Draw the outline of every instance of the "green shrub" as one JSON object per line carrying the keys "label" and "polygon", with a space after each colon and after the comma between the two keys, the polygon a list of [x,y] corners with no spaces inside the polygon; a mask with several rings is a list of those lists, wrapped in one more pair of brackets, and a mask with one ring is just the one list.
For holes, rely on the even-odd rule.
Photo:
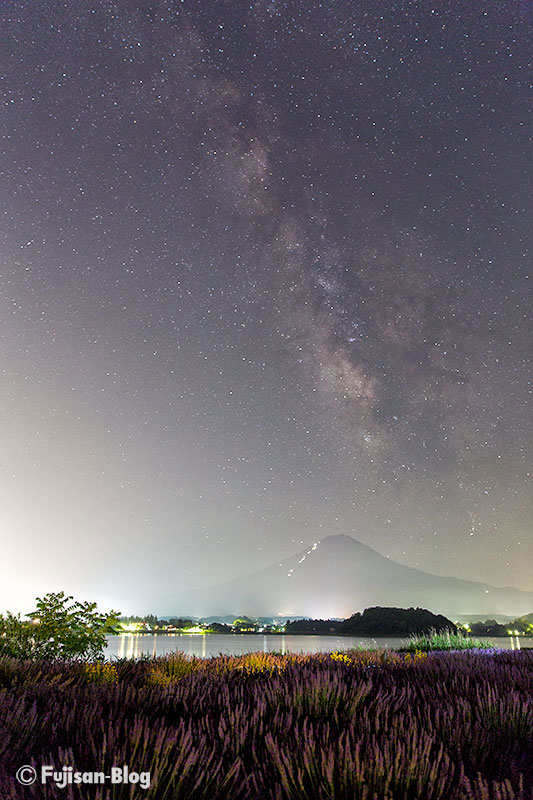
{"label": "green shrub", "polygon": [[434,630],[427,634],[410,637],[408,644],[400,648],[398,648],[399,652],[414,652],[419,651],[424,652],[445,650],[449,651],[454,650],[487,649],[491,649],[491,645],[480,640],[469,637],[461,632],[455,633],[451,631],[437,632]]}
{"label": "green shrub", "polygon": [[27,615],[31,620],[23,620],[9,612],[4,616],[0,615],[0,654],[16,658],[35,659],[45,659],[102,658],[106,642],[106,634],[113,633],[118,621],[118,612],[112,611],[108,614],[99,613],[96,609],[96,603],[82,602],[74,602],[72,597],[61,592],[48,594],[43,598],[37,598],[36,610]]}

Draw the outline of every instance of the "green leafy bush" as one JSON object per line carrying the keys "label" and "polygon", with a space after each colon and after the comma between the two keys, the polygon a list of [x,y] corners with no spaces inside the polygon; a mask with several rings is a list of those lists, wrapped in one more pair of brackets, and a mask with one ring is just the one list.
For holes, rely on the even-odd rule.
{"label": "green leafy bush", "polygon": [[44,659],[102,658],[106,642],[106,635],[115,632],[115,627],[118,623],[118,612],[112,611],[107,614],[98,612],[96,603],[74,601],[73,597],[60,592],[47,594],[44,598],[37,598],[35,610],[27,615],[31,620],[23,620],[9,612],[4,616],[0,615],[0,654],[17,658]]}

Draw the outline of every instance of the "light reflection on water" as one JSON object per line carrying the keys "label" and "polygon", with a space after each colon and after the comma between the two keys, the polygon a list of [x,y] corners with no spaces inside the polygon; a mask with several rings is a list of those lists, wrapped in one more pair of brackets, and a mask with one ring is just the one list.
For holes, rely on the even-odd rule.
{"label": "light reflection on water", "polygon": [[[308,653],[325,652],[355,648],[382,649],[399,647],[406,643],[406,638],[378,637],[362,637],[303,635],[222,634],[125,634],[118,636],[109,636],[105,655],[106,659],[119,658],[136,658],[143,655],[152,656],[159,656],[180,650],[190,656],[206,658],[222,654],[237,655],[258,651],[269,652],[304,652]],[[496,648],[503,649],[519,649],[523,647],[533,647],[533,637],[514,637],[477,637]]]}

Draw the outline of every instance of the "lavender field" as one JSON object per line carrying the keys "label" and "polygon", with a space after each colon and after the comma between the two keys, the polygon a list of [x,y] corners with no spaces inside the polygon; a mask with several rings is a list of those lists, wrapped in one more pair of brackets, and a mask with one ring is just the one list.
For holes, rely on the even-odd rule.
{"label": "lavender field", "polygon": [[[0,658],[0,797],[4,800],[39,798],[114,800],[120,798],[246,800],[531,800],[533,787],[532,732],[533,651],[486,651],[407,653],[350,651],[330,654],[254,654],[201,659],[180,654],[157,659],[99,664],[26,662]],[[111,785],[58,788],[54,783],[21,786],[14,775],[23,763],[39,769],[42,764],[71,765],[76,769],[109,772],[113,766],[127,764],[131,770],[151,772],[151,787]]]}

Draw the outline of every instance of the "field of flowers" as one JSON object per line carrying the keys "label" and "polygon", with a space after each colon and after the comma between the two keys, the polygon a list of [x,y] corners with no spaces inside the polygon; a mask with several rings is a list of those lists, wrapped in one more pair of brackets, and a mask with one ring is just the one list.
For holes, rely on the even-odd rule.
{"label": "field of flowers", "polygon": [[[0,660],[0,799],[5,800],[40,798],[98,800],[138,799],[161,800],[404,800],[530,800],[533,796],[533,739],[533,651],[393,652],[350,651],[343,653],[308,655],[251,654],[246,656],[197,659],[178,654],[160,659],[98,664]],[[151,772],[151,787],[113,785],[57,788],[54,783],[20,786],[14,775],[22,765],[71,765],[76,769],[109,772],[112,766],[127,764],[131,770]]]}

